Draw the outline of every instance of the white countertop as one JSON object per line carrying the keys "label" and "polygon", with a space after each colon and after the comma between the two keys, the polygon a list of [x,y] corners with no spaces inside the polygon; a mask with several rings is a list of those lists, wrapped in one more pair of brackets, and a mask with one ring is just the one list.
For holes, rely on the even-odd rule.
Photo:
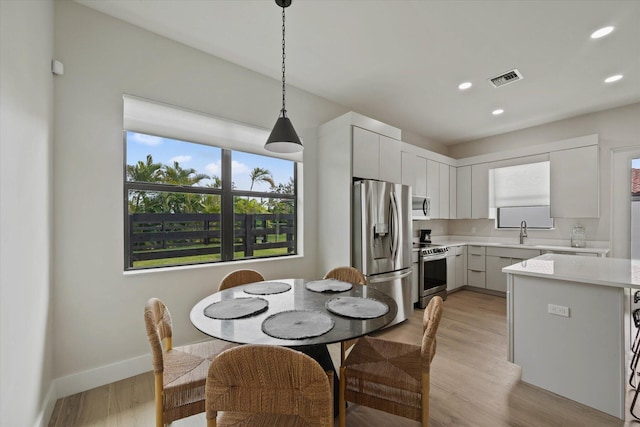
{"label": "white countertop", "polygon": [[[448,246],[475,245],[477,246],[496,247],[539,250],[546,251],[566,252],[577,253],[594,253],[599,255],[597,256],[605,256],[609,253],[610,249],[601,247],[590,247],[578,248],[569,246],[542,244],[523,244],[504,242],[474,241],[450,240],[445,240],[441,241],[435,241],[432,243]],[[420,249],[414,245],[412,250],[416,250]]]}
{"label": "white countertop", "polygon": [[640,289],[640,260],[635,260],[615,258],[588,257],[571,255],[551,254],[546,254],[503,268],[503,272],[518,275],[530,276],[598,285]]}

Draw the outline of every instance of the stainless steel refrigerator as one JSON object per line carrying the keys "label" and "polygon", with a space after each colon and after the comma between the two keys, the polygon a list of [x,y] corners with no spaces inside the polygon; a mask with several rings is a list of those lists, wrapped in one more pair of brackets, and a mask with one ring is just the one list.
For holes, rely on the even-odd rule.
{"label": "stainless steel refrigerator", "polygon": [[411,251],[412,247],[411,196],[409,186],[373,180],[355,181],[353,185],[352,252],[352,265],[360,270],[366,276],[368,285],[386,293],[394,298],[398,306],[397,316],[388,326],[398,323],[408,318],[413,312],[413,304],[411,298]]}

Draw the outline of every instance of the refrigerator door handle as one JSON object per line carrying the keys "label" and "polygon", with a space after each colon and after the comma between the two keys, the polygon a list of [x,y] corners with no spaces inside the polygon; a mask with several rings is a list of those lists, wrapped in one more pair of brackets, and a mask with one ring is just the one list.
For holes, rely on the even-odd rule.
{"label": "refrigerator door handle", "polygon": [[392,241],[391,254],[392,258],[395,262],[398,252],[399,241],[399,218],[396,194],[395,192],[391,192],[390,195],[391,221],[391,230],[392,236],[391,243]]}
{"label": "refrigerator door handle", "polygon": [[367,278],[368,283],[371,284],[379,283],[388,281],[392,279],[401,279],[407,277],[412,274],[411,268],[402,273],[396,272],[389,274],[382,274]]}

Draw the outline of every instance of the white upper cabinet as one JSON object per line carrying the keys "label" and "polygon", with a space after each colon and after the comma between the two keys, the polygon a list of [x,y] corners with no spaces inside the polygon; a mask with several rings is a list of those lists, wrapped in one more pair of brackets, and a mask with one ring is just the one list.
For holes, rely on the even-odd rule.
{"label": "white upper cabinet", "polygon": [[397,183],[401,183],[401,150],[401,141],[393,139],[383,135],[379,135],[379,180]]}
{"label": "white upper cabinet", "polygon": [[427,159],[427,196],[430,198],[431,206],[430,218],[440,218],[440,174],[439,163],[433,160]]}
{"label": "white upper cabinet", "polygon": [[439,172],[440,176],[439,180],[440,188],[439,194],[440,192],[439,204],[440,218],[446,219],[450,219],[450,182],[449,165],[439,163]]}
{"label": "white upper cabinet", "polygon": [[401,169],[401,154],[400,149],[401,141],[354,126],[353,129],[353,176],[359,178],[376,179],[398,183],[402,182]]}
{"label": "white upper cabinet", "polygon": [[598,145],[583,147],[551,152],[550,157],[551,206],[550,204],[551,218],[599,218],[599,174]]}
{"label": "white upper cabinet", "polygon": [[411,186],[413,195],[426,197],[427,193],[426,184],[426,159],[410,152],[401,152],[401,174],[402,184]]}
{"label": "white upper cabinet", "polygon": [[471,217],[475,219],[484,219],[489,218],[489,162],[471,165]]}
{"label": "white upper cabinet", "polygon": [[449,194],[450,192],[449,201],[450,210],[449,213],[449,219],[457,219],[457,168],[450,165],[449,170],[450,179],[449,177]]}
{"label": "white upper cabinet", "polygon": [[357,127],[353,127],[353,177],[373,179],[379,179],[379,135],[373,132]]}
{"label": "white upper cabinet", "polygon": [[471,166],[463,166],[457,168],[456,189],[457,187],[456,196],[457,205],[456,214],[456,218],[463,219],[467,219],[471,218],[472,208],[471,182],[472,182]]}

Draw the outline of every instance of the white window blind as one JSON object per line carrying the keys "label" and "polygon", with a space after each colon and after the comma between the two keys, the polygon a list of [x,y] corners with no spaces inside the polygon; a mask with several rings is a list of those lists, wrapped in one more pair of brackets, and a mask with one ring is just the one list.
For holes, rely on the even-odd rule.
{"label": "white window blind", "polygon": [[490,171],[490,181],[492,184],[492,208],[528,206],[548,206],[550,203],[550,161],[539,162],[492,169]]}
{"label": "white window blind", "polygon": [[218,147],[241,151],[294,161],[302,163],[303,159],[302,152],[289,154],[270,152],[264,149],[264,145],[270,133],[270,130],[189,110],[174,106],[126,94],[123,97],[124,106],[123,115],[123,126],[125,130],[211,145]]}

